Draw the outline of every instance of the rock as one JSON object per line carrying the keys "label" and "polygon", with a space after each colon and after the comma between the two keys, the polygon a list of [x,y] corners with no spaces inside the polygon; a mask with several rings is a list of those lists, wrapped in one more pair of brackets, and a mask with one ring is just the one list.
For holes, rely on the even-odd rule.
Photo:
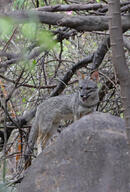
{"label": "rock", "polygon": [[68,127],[62,132],[53,145],[46,147],[44,151],[34,160],[31,166],[28,170],[22,182],[18,187],[18,192],[130,192],[130,151],[127,146],[124,121],[121,118],[113,116],[109,114],[95,112],[84,117],[74,123]]}

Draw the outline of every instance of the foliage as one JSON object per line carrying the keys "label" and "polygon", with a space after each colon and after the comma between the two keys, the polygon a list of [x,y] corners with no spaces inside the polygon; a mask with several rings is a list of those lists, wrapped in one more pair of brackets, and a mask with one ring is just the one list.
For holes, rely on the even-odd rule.
{"label": "foliage", "polygon": [[11,35],[13,28],[13,24],[12,20],[8,19],[0,18],[0,27],[1,25],[0,31],[1,39],[4,39],[2,40],[7,39],[7,36],[10,35]]}

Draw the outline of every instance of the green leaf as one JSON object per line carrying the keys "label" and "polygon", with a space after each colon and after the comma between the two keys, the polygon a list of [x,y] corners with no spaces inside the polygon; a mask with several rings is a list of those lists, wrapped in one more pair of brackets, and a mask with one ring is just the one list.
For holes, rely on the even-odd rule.
{"label": "green leaf", "polygon": [[1,39],[6,39],[6,36],[12,33],[13,27],[13,22],[11,20],[7,19],[0,18],[0,33]]}
{"label": "green leaf", "polygon": [[31,64],[29,62],[28,66],[28,70],[32,72],[34,70],[37,63],[36,60],[33,60]]}
{"label": "green leaf", "polygon": [[34,59],[32,63],[33,67],[35,67],[37,63],[38,62]]}
{"label": "green leaf", "polygon": [[22,98],[22,102],[25,103],[26,101],[26,99],[24,98]]}
{"label": "green leaf", "polygon": [[[26,70],[32,73],[32,72],[36,71],[34,70],[37,63],[37,62],[38,61],[34,60],[31,62],[30,63],[27,59],[26,61],[22,62],[25,69]],[[25,102],[24,100],[23,102]]]}
{"label": "green leaf", "polygon": [[101,1],[99,0],[95,0],[99,3]]}
{"label": "green leaf", "polygon": [[23,25],[21,30],[23,35],[28,39],[30,40],[34,40],[34,39],[36,36],[37,24],[35,23],[27,23]]}
{"label": "green leaf", "polygon": [[121,118],[124,118],[124,114],[122,112],[120,115]]}
{"label": "green leaf", "polygon": [[97,85],[99,89],[102,87],[102,84],[99,82],[98,81]]}
{"label": "green leaf", "polygon": [[43,45],[45,48],[46,49],[52,49],[56,44],[56,42],[53,38],[52,32],[51,34],[49,31],[40,31],[39,33],[38,31],[37,37],[39,44]]}

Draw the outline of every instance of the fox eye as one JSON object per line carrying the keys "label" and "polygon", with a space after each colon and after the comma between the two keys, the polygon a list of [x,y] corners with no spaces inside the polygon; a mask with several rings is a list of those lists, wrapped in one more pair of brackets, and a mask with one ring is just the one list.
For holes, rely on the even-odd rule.
{"label": "fox eye", "polygon": [[89,90],[92,88],[90,87],[85,88],[88,90]]}

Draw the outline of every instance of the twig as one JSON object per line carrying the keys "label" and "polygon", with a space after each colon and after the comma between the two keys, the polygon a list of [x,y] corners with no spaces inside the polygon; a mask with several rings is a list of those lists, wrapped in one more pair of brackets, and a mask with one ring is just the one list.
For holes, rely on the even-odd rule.
{"label": "twig", "polygon": [[13,32],[10,38],[5,45],[2,50],[4,52],[6,52],[7,48],[8,48],[9,44],[12,39],[14,35],[17,30],[17,27],[16,27]]}
{"label": "twig", "polygon": [[55,70],[55,72],[53,78],[55,78],[58,72],[58,70],[60,67],[62,63],[62,59],[63,47],[63,43],[61,39],[60,46],[61,50],[60,48],[59,58],[58,61],[59,59],[59,63]]}
{"label": "twig", "polygon": [[117,87],[118,86],[114,83],[115,82],[111,80],[108,76],[101,72],[98,73],[100,74],[106,78],[106,80],[107,78],[109,82],[110,81],[116,89]]}

